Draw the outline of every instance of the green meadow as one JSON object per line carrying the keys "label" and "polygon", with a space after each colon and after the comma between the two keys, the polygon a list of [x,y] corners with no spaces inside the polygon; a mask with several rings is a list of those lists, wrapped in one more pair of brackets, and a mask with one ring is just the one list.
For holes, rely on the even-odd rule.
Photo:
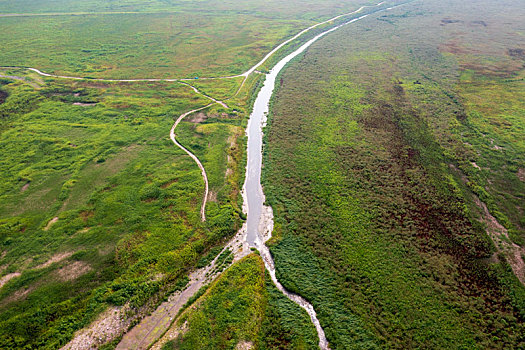
{"label": "green meadow", "polygon": [[[204,186],[200,172],[193,161],[169,140],[169,129],[176,118],[185,111],[208,103],[207,99],[196,94],[188,87],[178,83],[94,83],[87,81],[71,83],[47,80],[38,91],[28,84],[3,78],[2,89],[10,95],[0,107],[2,158],[0,165],[3,180],[0,201],[0,227],[2,275],[16,273],[21,275],[8,281],[0,290],[0,309],[2,320],[0,344],[4,349],[31,346],[54,348],[65,344],[75,330],[87,325],[105,307],[130,302],[138,307],[153,297],[158,297],[184,285],[185,274],[198,263],[199,257],[234,233],[240,225],[238,202],[238,182],[233,174],[238,174],[238,162],[243,151],[237,146],[240,119],[221,114],[198,126],[190,120],[180,127],[180,139],[202,158],[210,180],[210,188],[215,194],[207,207],[207,221],[202,223],[199,214]],[[24,72],[2,72],[9,76]]]}
{"label": "green meadow", "polygon": [[[283,2],[272,0],[263,4],[252,0],[242,2],[209,0],[201,1],[143,1],[109,2],[105,1],[15,2],[5,0],[0,2],[0,30],[3,34],[0,61],[3,66],[35,67],[47,73],[87,77],[120,78],[189,78],[207,76],[215,77],[240,74],[247,70],[281,42],[307,27],[318,22],[354,9],[359,2],[339,3],[333,0],[320,3],[309,0],[298,0]],[[1,16],[15,13],[27,13],[32,15],[15,17]]]}
{"label": "green meadow", "polygon": [[277,266],[277,275],[285,287],[306,297],[315,308],[332,349],[377,348],[454,348],[458,349],[519,348],[524,345],[525,289],[511,271],[509,256],[498,252],[487,233],[482,210],[475,204],[474,195],[479,196],[517,244],[522,244],[525,237],[523,214],[525,183],[519,174],[525,167],[523,155],[523,57],[517,48],[523,45],[521,18],[523,11],[514,3],[495,4],[487,1],[471,3],[427,1],[408,4],[391,12],[374,15],[353,26],[342,28],[316,43],[284,71],[278,91],[273,100],[270,121],[266,129],[263,179],[268,203],[274,208],[276,226],[270,246]]}
{"label": "green meadow", "polygon": [[[507,233],[504,244],[525,247],[525,93],[524,8],[514,1],[414,1],[388,12],[381,12],[327,35],[290,63],[279,78],[264,138],[263,182],[267,203],[273,206],[275,226],[270,245],[279,281],[289,290],[306,298],[314,307],[332,349],[517,349],[525,347],[525,289],[514,274],[515,260],[489,237],[494,225],[479,204],[481,200]],[[205,95],[180,82],[108,82],[91,78],[196,78],[241,75],[273,48],[306,27],[373,2],[216,0],[32,1],[0,1],[0,177],[0,349],[57,349],[70,342],[75,331],[86,327],[108,308],[126,306],[132,314],[144,316],[188,282],[189,272],[208,265],[243,224],[241,188],[244,182],[247,117],[265,75],[254,73],[247,78],[186,80]],[[231,265],[230,250],[219,256],[221,276],[194,296],[173,327],[185,330],[162,349],[318,349],[317,333],[306,312],[277,290],[257,253]],[[180,114],[212,103],[206,95],[221,101],[185,118],[176,129],[177,140],[200,159],[207,173],[210,189],[204,223],[200,215],[205,183],[195,162],[169,139],[169,130]],[[299,45],[341,19],[318,28],[285,47],[258,69],[264,72]],[[48,73],[85,77],[81,80],[45,78],[26,69],[6,67],[34,67]],[[115,348],[118,338],[102,348]]]}

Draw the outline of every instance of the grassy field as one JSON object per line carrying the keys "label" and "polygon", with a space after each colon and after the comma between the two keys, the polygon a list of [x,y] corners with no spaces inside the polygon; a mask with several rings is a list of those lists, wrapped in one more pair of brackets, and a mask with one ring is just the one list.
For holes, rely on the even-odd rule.
{"label": "grassy field", "polygon": [[[2,348],[18,348],[26,346],[54,348],[64,344],[76,329],[83,327],[108,305],[121,305],[128,302],[137,308],[153,297],[158,298],[181,286],[186,274],[210,248],[235,232],[239,228],[238,179],[242,149],[238,146],[241,116],[230,117],[227,111],[213,117],[213,123],[196,126],[196,121],[190,119],[180,131],[182,140],[189,143],[204,161],[215,197],[207,207],[207,222],[201,223],[199,214],[203,189],[202,177],[195,163],[173,144],[168,136],[171,125],[178,115],[197,106],[207,105],[209,100],[194,93],[189,87],[176,83],[109,83],[45,81],[38,90],[26,83],[3,78],[1,89],[9,95],[0,107],[1,123],[0,143],[4,151],[0,163],[2,178],[0,204],[1,276],[15,274],[0,290],[0,312],[2,316],[0,342]],[[4,75],[21,76],[23,71],[2,71]]]}
{"label": "grassy field", "polygon": [[[373,3],[369,1],[339,3],[333,0],[320,3],[309,0],[295,0],[284,3],[276,1],[261,3],[253,0],[224,2],[212,0],[190,2],[138,1],[111,3],[104,1],[61,1],[58,5],[55,1],[23,2],[1,1],[0,6],[0,30],[3,34],[0,65],[26,66],[35,67],[47,72],[91,77],[120,78],[221,76],[242,73],[256,63],[268,52],[286,38],[317,22],[356,8],[358,4]],[[2,17],[1,13],[55,13],[60,12],[75,12],[92,14],[44,16]],[[121,13],[128,11],[138,13]]]}
{"label": "grassy field", "polygon": [[177,338],[165,344],[162,350],[179,349],[238,349],[240,344],[245,346],[250,345],[258,349],[316,349],[318,340],[316,331],[307,313],[280,293],[273,284],[260,257],[252,254],[232,266],[212,284],[207,292],[197,300],[192,308],[180,317],[175,327],[182,329]]}
{"label": "grassy field", "polygon": [[[509,242],[525,245],[524,76],[523,10],[514,1],[465,3],[455,0],[427,0],[374,16],[322,38],[284,72],[267,130],[264,176],[266,195],[275,212],[276,225],[271,245],[279,278],[288,289],[304,296],[314,305],[332,349],[361,348],[519,348],[525,346],[525,289],[514,276],[504,255],[487,236],[483,210],[475,203],[478,196],[509,233]],[[199,214],[204,186],[197,164],[169,140],[169,129],[178,115],[211,102],[181,83],[115,83],[44,78],[22,69],[0,69],[0,104],[0,277],[0,348],[59,349],[108,307],[130,305],[133,311],[159,304],[168,294],[185,286],[189,270],[207,265],[242,222],[240,189],[244,180],[246,119],[263,75],[251,74],[237,96],[242,79],[195,80],[190,82],[205,94],[226,101],[228,108],[216,104],[185,119],[177,128],[177,139],[201,160],[209,177],[210,190],[204,223]],[[0,66],[32,66],[48,72],[90,77],[120,78],[221,76],[242,73],[283,40],[314,23],[373,2],[369,1],[215,1],[15,1],[0,0]],[[251,255],[227,270],[183,316],[187,331],[164,349],[229,348],[250,344],[259,349],[314,349],[318,338],[306,313],[275,289],[258,255]],[[1,16],[10,13],[31,13],[22,17]]]}
{"label": "grassy field", "polygon": [[[206,210],[207,222],[201,223],[199,213],[203,188],[201,175],[195,163],[167,137],[173,121],[182,113],[211,102],[187,86],[177,83],[114,83],[85,80],[75,81],[45,78],[24,69],[2,69],[0,81],[0,142],[4,151],[0,160],[0,272],[2,279],[0,293],[0,348],[58,348],[68,342],[75,331],[86,326],[110,306],[130,305],[135,312],[147,304],[152,308],[171,292],[184,286],[188,272],[216,251],[218,246],[238,229],[242,219],[240,189],[243,183],[246,118],[262,75],[253,74],[238,92],[241,79],[197,80],[191,82],[206,94],[227,101],[229,108],[215,105],[187,118],[177,129],[177,138],[202,160],[209,178],[210,193]],[[116,4],[66,1],[60,4],[43,1],[36,3],[0,2],[0,13],[37,13],[61,12],[65,15],[0,17],[3,36],[0,65],[35,66],[45,71],[89,77],[150,77],[240,74],[280,41],[316,21],[356,7],[354,3],[330,6],[298,1],[260,6],[253,3],[201,2],[212,10],[204,14],[195,3],[128,2]],[[284,330],[261,337],[290,348],[298,344],[307,348],[313,342],[292,334],[294,312],[283,312],[291,307],[266,280],[262,300],[275,306],[260,309],[271,314],[257,333],[271,332],[270,318],[282,319]],[[141,12],[129,13],[70,15],[65,12]]]}
{"label": "grassy field", "polygon": [[283,73],[281,86],[274,100],[266,138],[264,180],[266,199],[274,208],[276,225],[271,247],[276,263],[278,277],[286,288],[303,296],[314,305],[332,349],[371,348],[519,348],[524,346],[525,290],[513,274],[503,255],[498,255],[479,218],[481,212],[472,199],[475,193],[487,203],[492,214],[508,228],[518,244],[524,236],[523,223],[524,184],[519,175],[523,166],[523,59],[518,48],[523,46],[521,16],[523,11],[514,3],[427,1],[407,5],[394,11],[374,16],[332,34],[315,44]]}

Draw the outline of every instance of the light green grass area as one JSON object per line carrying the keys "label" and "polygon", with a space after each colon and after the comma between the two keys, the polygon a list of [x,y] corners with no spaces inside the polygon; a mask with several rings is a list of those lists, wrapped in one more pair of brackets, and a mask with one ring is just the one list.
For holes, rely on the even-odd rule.
{"label": "light green grass area", "polygon": [[[0,31],[4,33],[0,58],[0,65],[26,66],[34,67],[50,73],[109,78],[138,78],[161,77],[190,78],[198,76],[223,76],[243,73],[285,39],[320,20],[356,9],[362,2],[355,1],[342,4],[332,0],[321,3],[309,0],[295,0],[284,3],[276,1],[262,4],[256,1],[224,2],[206,0],[194,2],[189,1],[167,2],[154,1],[142,2],[109,3],[101,1],[66,1],[59,3],[48,1],[14,3],[8,0],[0,3]],[[48,16],[3,17],[1,13],[112,12],[136,11],[140,13],[130,13]]]}
{"label": "light green grass area", "polygon": [[[203,125],[198,131],[204,145],[199,154],[205,161],[214,187],[223,191],[207,209],[208,220],[202,224],[199,214],[204,186],[200,171],[192,159],[169,140],[169,130],[175,119],[183,112],[210,102],[180,83],[120,83],[45,81],[38,90],[25,83],[4,79],[2,89],[9,95],[0,107],[1,123],[0,144],[3,150],[0,166],[2,177],[0,204],[0,238],[2,275],[16,272],[22,275],[9,281],[0,291],[0,312],[2,316],[0,343],[3,348],[34,346],[41,348],[55,348],[65,344],[76,330],[86,325],[108,305],[121,305],[128,302],[138,307],[152,298],[159,298],[181,286],[187,273],[208,250],[236,231],[239,226],[237,190],[226,177],[226,164],[232,173],[238,174],[239,151],[229,150],[239,131],[231,124],[215,123],[215,130]],[[23,71],[2,71],[6,75],[23,76]],[[228,151],[232,156],[231,163],[226,163]]]}
{"label": "light green grass area", "polygon": [[245,78],[243,77],[237,77],[239,78],[225,79],[201,80],[188,81],[188,83],[199,89],[203,93],[216,99],[228,102],[227,100],[234,97],[238,92],[241,85]]}

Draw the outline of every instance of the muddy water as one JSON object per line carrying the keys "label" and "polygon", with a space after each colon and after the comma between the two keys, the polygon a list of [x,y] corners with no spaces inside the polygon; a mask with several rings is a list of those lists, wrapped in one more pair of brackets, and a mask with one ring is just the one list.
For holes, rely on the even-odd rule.
{"label": "muddy water", "polygon": [[367,14],[344,23],[319,34],[304,44],[299,48],[278,62],[266,76],[265,82],[256,99],[253,110],[248,123],[247,132],[248,139],[246,179],[244,184],[245,202],[247,206],[247,231],[246,240],[249,245],[258,249],[277,288],[291,300],[306,310],[316,328],[319,338],[319,346],[322,350],[329,349],[328,342],[312,305],[303,298],[286,290],[276,278],[274,261],[265,243],[271,236],[273,225],[273,217],[271,208],[264,206],[265,198],[261,183],[262,153],[262,141],[263,135],[262,128],[264,127],[269,109],[269,103],[273,93],[277,76],[287,63],[302,53],[315,42],[324,36],[344,26],[362,19],[368,16]]}

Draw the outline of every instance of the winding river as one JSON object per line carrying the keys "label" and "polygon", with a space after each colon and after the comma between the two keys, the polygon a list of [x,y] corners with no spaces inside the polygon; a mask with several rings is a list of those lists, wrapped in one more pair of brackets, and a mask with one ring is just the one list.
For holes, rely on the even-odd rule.
{"label": "winding river", "polygon": [[[264,206],[265,199],[261,183],[263,125],[266,123],[266,117],[269,111],[269,103],[273,93],[277,76],[290,61],[302,53],[315,42],[324,36],[340,28],[369,16],[365,14],[329,29],[317,35],[305,43],[293,52],[279,61],[266,76],[264,84],[255,101],[246,132],[248,137],[246,177],[243,190],[245,210],[247,211],[247,221],[238,235],[245,237],[238,240],[236,235],[229,244],[231,249],[236,243],[242,246],[232,250],[243,253],[235,258],[238,259],[251,252],[246,246],[258,249],[272,280],[279,290],[291,300],[306,310],[316,328],[319,338],[319,347],[323,350],[329,350],[328,342],[312,305],[302,297],[286,290],[276,278],[275,265],[269,250],[265,243],[270,238],[273,227],[273,215],[271,207]],[[212,103],[185,113],[176,120],[170,131],[170,139],[194,160],[201,170],[205,184],[205,190],[201,212],[201,219],[205,221],[205,209],[208,190],[207,178],[205,170],[198,158],[176,140],[175,130],[180,121],[188,115],[208,107],[214,103],[218,103],[227,108],[226,104],[209,96],[205,95]],[[252,73],[272,55],[284,46],[308,31],[319,26],[349,15],[358,13],[368,7],[380,7],[384,2],[374,5],[364,6],[353,12],[340,15],[307,28],[278,46],[269,53],[258,63],[243,74],[224,77],[199,78],[205,80],[244,77],[241,88],[248,76]],[[154,82],[158,81],[179,82],[189,86],[197,93],[203,94],[193,86],[183,82],[194,80],[186,78],[108,79],[98,78],[90,80],[99,81],[137,82],[145,81]],[[195,273],[196,277],[190,283],[196,291],[207,280],[205,270],[201,269]],[[42,76],[65,79],[82,80],[87,78],[49,74],[34,68],[26,68]],[[184,294],[186,299],[178,299],[179,308],[172,307],[169,311],[175,315],[181,306],[191,296],[189,292]],[[66,347],[78,340],[86,344],[86,339],[91,337],[93,332],[87,328],[87,336],[82,339],[83,334],[74,338]],[[379,9],[375,12],[390,10],[402,4],[383,9]],[[130,332],[125,335],[117,348],[127,339]],[[132,342],[136,343],[136,339],[130,336]],[[23,68],[21,67],[0,67],[1,68]],[[164,328],[169,327],[169,321]],[[158,321],[155,326],[159,325]]]}
{"label": "winding river", "polygon": [[[258,94],[248,123],[247,132],[248,137],[246,178],[244,186],[245,200],[247,207],[247,229],[246,240],[249,245],[258,249],[271,276],[272,280],[280,291],[291,300],[306,310],[316,328],[319,338],[319,347],[323,350],[329,349],[328,342],[312,305],[303,298],[286,290],[276,278],[274,262],[269,250],[265,243],[271,236],[273,225],[273,217],[271,208],[264,205],[265,199],[261,183],[262,151],[263,130],[269,110],[269,105],[275,86],[276,79],[280,72],[289,62],[302,53],[315,42],[324,36],[340,28],[369,16],[369,13],[361,16],[327,30],[315,36],[293,52],[278,62],[267,75],[263,86]],[[356,13],[365,8],[361,7]],[[389,10],[397,6],[384,9]]]}

